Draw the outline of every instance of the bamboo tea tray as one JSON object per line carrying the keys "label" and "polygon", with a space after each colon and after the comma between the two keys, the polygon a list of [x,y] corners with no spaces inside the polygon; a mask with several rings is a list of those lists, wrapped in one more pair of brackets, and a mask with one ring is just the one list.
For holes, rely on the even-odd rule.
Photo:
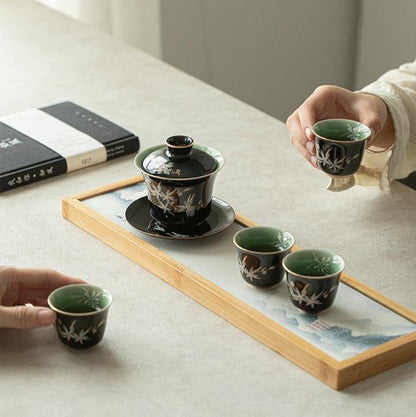
{"label": "bamboo tea tray", "polygon": [[198,245],[193,240],[173,241],[144,235],[128,224],[124,216],[126,208],[134,201],[147,194],[142,177],[135,177],[66,198],[62,201],[62,212],[64,217],[217,314],[335,389],[341,389],[369,377],[416,358],[416,314],[344,273],[334,305],[318,315],[305,314],[294,308],[288,297],[285,282],[269,290],[257,290],[244,283],[238,270],[235,249],[232,243],[233,234],[241,228],[256,224],[237,213],[233,224],[221,233],[198,240]]}

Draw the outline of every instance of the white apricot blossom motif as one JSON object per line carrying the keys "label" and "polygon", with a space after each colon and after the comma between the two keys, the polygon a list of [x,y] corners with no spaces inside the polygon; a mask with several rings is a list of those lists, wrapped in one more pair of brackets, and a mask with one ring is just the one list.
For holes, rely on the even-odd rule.
{"label": "white apricot blossom motif", "polygon": [[95,310],[100,310],[100,297],[101,297],[103,293],[101,290],[97,289],[92,289],[90,292],[87,288],[83,288],[82,290],[83,294],[82,296],[77,303],[78,304],[83,304]]}
{"label": "white apricot blossom motif", "polygon": [[319,256],[318,254],[312,252],[312,257],[313,259],[310,264],[306,266],[306,269],[319,273],[323,275],[327,275],[331,273],[331,265],[337,266],[339,268],[342,263],[342,261],[338,256],[324,255]]}
{"label": "white apricot blossom motif", "polygon": [[178,206],[178,211],[181,212],[186,212],[187,217],[193,217],[195,214],[195,210],[203,206],[202,205],[201,203],[196,205],[192,204],[195,197],[195,193],[193,194],[188,196],[187,200],[184,201],[183,205]]}
{"label": "white apricot blossom motif", "polygon": [[329,146],[325,152],[320,148],[318,147],[316,156],[319,164],[323,167],[327,167],[328,169],[336,171],[345,169],[353,160],[360,157],[360,152],[352,156],[345,156],[341,158],[336,156],[336,146]]}
{"label": "white apricot blossom motif", "polygon": [[173,175],[171,174],[175,175],[180,176],[181,171],[179,168],[175,169],[174,168],[174,163],[172,162],[168,162],[159,166],[155,171],[156,174]]}
{"label": "white apricot blossom motif", "polygon": [[304,302],[306,307],[310,307],[313,309],[317,306],[322,304],[322,298],[327,299],[331,292],[335,291],[337,287],[336,285],[332,286],[329,290],[324,290],[318,293],[307,294],[310,287],[310,283],[305,284],[302,288],[299,288],[294,281],[289,279],[288,282],[288,289],[292,300],[296,302],[301,306]]}
{"label": "white apricot blossom motif", "polygon": [[162,185],[162,183],[147,179],[147,184],[149,196],[153,204],[160,208],[165,213],[172,215],[175,213],[182,212],[186,213],[186,217],[194,217],[196,210],[204,207],[202,200],[196,199],[195,187],[170,187]]}
{"label": "white apricot blossom motif", "polygon": [[57,322],[57,329],[61,337],[68,341],[74,340],[73,341],[82,345],[84,341],[88,341],[92,339],[87,335],[91,333],[96,334],[99,328],[105,323],[105,319],[101,320],[96,326],[92,326],[92,325],[85,329],[81,329],[77,332],[75,331],[75,327],[77,320],[72,321],[68,327],[62,320],[58,319]]}
{"label": "white apricot blossom motif", "polygon": [[355,126],[351,124],[348,124],[347,128],[348,132],[344,134],[348,139],[356,141],[361,139],[363,133],[366,134],[368,133],[368,128],[365,126],[361,124]]}
{"label": "white apricot blossom motif", "polygon": [[252,266],[247,266],[247,261],[248,257],[247,255],[242,257],[243,258],[238,260],[239,265],[239,269],[241,273],[242,274],[252,282],[255,280],[263,279],[261,275],[266,275],[269,271],[274,269],[276,268],[275,266],[265,267],[260,267],[260,266],[256,268]]}
{"label": "white apricot blossom motif", "polygon": [[290,234],[286,232],[278,231],[275,240],[270,242],[270,244],[276,248],[276,251],[282,251],[287,249],[291,246],[293,242],[293,238]]}

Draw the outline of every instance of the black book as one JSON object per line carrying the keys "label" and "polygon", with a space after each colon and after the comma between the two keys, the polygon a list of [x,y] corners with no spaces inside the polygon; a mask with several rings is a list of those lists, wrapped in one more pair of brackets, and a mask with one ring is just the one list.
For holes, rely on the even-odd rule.
{"label": "black book", "polygon": [[140,143],[137,136],[100,116],[70,101],[36,109],[28,110],[0,118],[0,192],[45,179],[61,174],[83,168],[138,151]]}

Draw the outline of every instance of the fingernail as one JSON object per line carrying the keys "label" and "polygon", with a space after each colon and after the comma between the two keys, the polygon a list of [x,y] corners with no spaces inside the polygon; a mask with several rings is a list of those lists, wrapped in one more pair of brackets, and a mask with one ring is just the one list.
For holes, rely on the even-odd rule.
{"label": "fingernail", "polygon": [[314,154],[314,152],[315,146],[313,142],[309,141],[306,143],[306,147],[308,151],[312,154]]}
{"label": "fingernail", "polygon": [[312,156],[310,160],[313,165],[317,166],[317,160],[316,156]]}
{"label": "fingernail", "polygon": [[47,325],[52,324],[55,320],[55,312],[51,310],[45,309],[38,312],[38,323],[42,325]]}
{"label": "fingernail", "polygon": [[313,138],[312,132],[310,128],[308,126],[305,130],[305,134],[309,140],[312,140]]}

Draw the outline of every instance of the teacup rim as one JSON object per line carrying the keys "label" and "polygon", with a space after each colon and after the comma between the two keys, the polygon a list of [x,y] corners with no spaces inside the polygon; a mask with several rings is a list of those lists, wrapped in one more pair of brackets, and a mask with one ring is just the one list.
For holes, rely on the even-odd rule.
{"label": "teacup rim", "polygon": [[[107,310],[113,304],[113,299],[112,295],[109,291],[102,287],[92,284],[88,284],[80,283],[78,284],[70,284],[59,287],[54,290],[50,293],[48,297],[47,302],[50,308],[57,313],[68,316],[84,317],[91,316],[101,313]],[[53,305],[51,301],[51,297],[57,292],[61,290],[66,289],[69,287],[73,287],[76,286],[82,286],[91,288],[95,288],[106,292],[110,298],[110,302],[102,309],[84,313],[74,313],[58,309]]]}
{"label": "teacup rim", "polygon": [[[251,226],[244,228],[241,229],[234,234],[233,239],[233,244],[238,248],[243,251],[249,252],[253,254],[262,255],[271,255],[278,254],[284,252],[291,251],[291,250],[295,244],[295,239],[293,235],[289,232],[272,226],[264,226],[258,225],[256,226]],[[245,248],[239,245],[235,240],[237,235],[244,231],[248,229],[254,229],[256,228],[258,229],[262,228],[266,228],[275,230],[279,231],[283,233],[287,233],[292,238],[292,242],[291,244],[288,248],[277,251],[263,252],[251,250],[247,248]]]}
{"label": "teacup rim", "polygon": [[[150,147],[136,154],[133,162],[136,168],[140,170],[142,174],[153,178],[168,181],[172,181],[183,182],[207,178],[217,173],[222,169],[225,164],[225,159],[221,152],[209,146],[193,143],[193,148],[200,150],[210,150],[221,157],[221,161],[218,161],[216,157],[212,156],[217,160],[218,166],[215,170],[211,172],[206,174],[193,177],[180,178],[168,177],[159,176],[146,171],[143,167],[143,162],[145,158],[153,152],[159,149],[166,147],[166,144],[161,144]],[[139,163],[139,158],[141,160]]]}
{"label": "teacup rim", "polygon": [[[330,142],[339,143],[358,143],[363,142],[367,140],[371,137],[372,133],[372,131],[370,127],[363,123],[359,121],[351,119],[339,118],[330,118],[328,119],[323,119],[316,122],[311,128],[312,133],[319,138]],[[315,126],[319,124],[328,121],[341,121],[352,122],[357,123],[364,126],[369,130],[369,134],[364,138],[356,140],[339,140],[325,137],[319,134],[315,131]]]}
{"label": "teacup rim", "polygon": [[[283,267],[287,273],[300,278],[312,280],[322,280],[331,278],[338,275],[342,274],[345,268],[345,260],[339,255],[334,252],[328,250],[320,249],[312,248],[314,249],[302,249],[293,252],[289,254],[283,259],[282,264]],[[297,254],[301,252],[310,252],[314,250],[328,252],[336,256],[341,259],[342,263],[342,267],[336,272],[331,274],[315,276],[306,275],[300,274],[291,270],[286,266],[287,260],[290,256]]]}

